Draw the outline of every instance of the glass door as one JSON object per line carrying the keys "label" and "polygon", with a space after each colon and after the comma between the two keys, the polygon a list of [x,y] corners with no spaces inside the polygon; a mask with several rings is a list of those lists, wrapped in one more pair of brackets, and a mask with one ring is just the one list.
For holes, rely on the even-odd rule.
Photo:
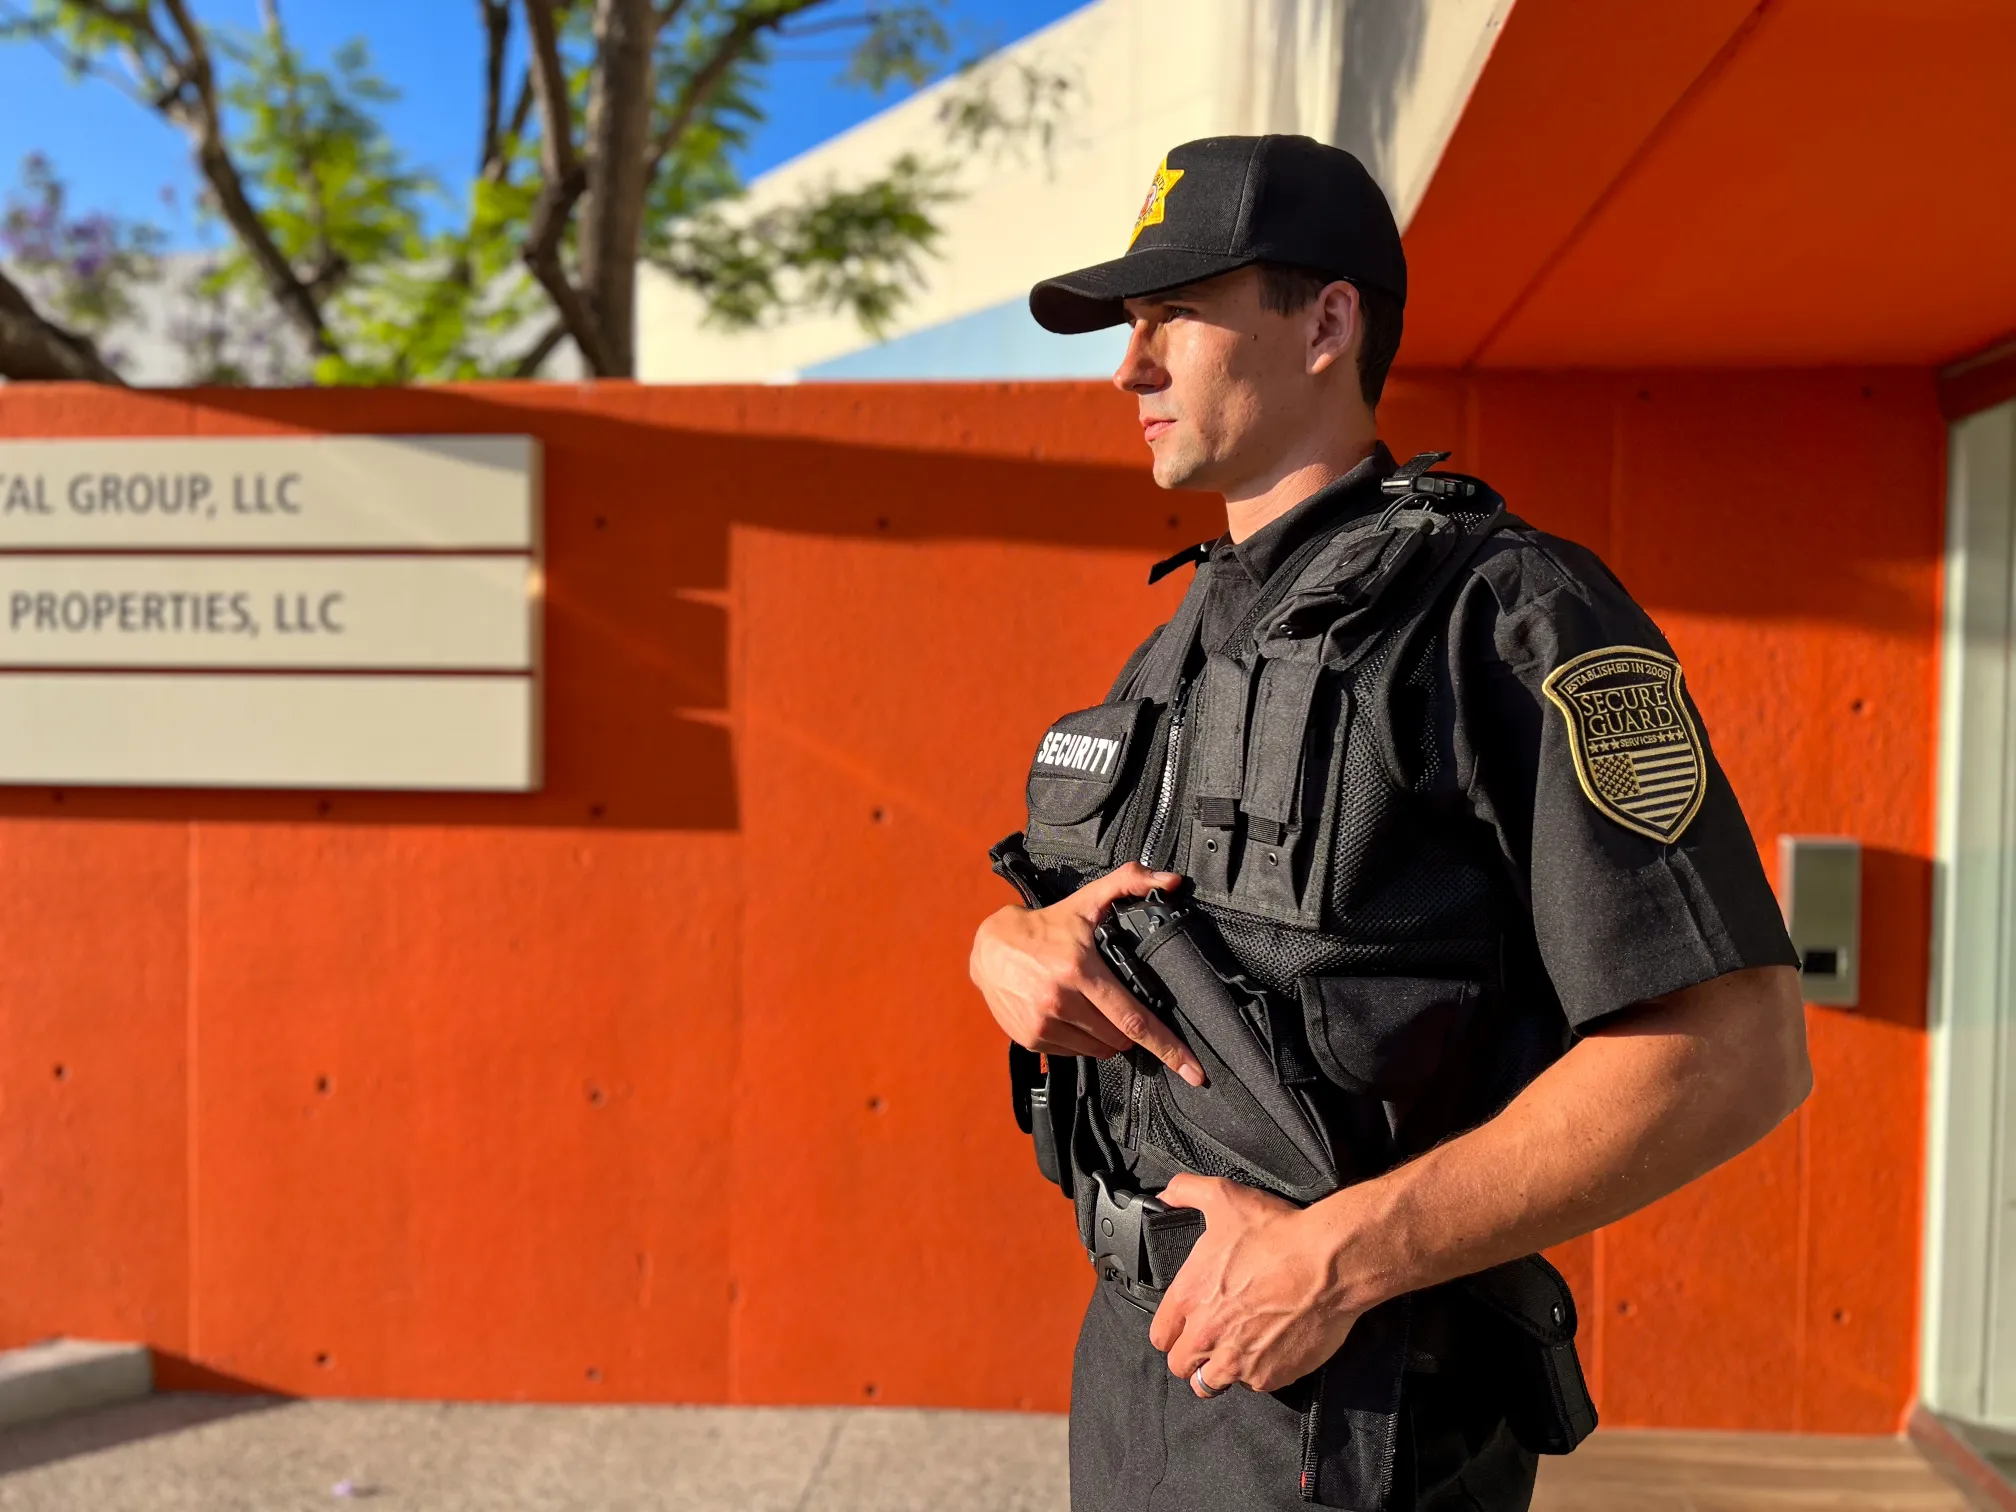
{"label": "glass door", "polygon": [[1933,1410],[1986,1428],[2016,1429],[2016,402],[1968,417],[1952,427],[1942,666],[1940,780],[1931,1029],[1926,1252],[1920,1393]]}

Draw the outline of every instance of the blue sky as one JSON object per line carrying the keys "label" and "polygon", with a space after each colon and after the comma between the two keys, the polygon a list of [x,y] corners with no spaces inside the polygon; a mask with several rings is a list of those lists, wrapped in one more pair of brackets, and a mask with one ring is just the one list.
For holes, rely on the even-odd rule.
{"label": "blue sky", "polygon": [[[184,246],[195,239],[191,222],[161,201],[163,188],[172,188],[186,207],[196,186],[183,137],[101,79],[71,80],[60,62],[32,43],[0,42],[0,196],[16,184],[20,160],[32,151],[47,154],[71,188],[73,210],[103,209],[156,222]],[[417,162],[459,192],[471,172],[479,121],[481,42],[475,0],[286,0],[283,11],[296,42],[319,60],[353,35],[369,40],[375,66],[403,97],[387,113],[392,132]],[[766,81],[765,105],[770,118],[742,165],[750,176],[782,162],[882,109],[896,98],[840,86],[830,48],[808,39],[774,69]],[[959,51],[967,54],[1015,40],[1079,8],[1086,0],[946,0],[945,15]],[[257,23],[257,0],[195,0],[198,15],[217,26],[249,29]],[[18,0],[0,0],[0,16],[19,12]]]}

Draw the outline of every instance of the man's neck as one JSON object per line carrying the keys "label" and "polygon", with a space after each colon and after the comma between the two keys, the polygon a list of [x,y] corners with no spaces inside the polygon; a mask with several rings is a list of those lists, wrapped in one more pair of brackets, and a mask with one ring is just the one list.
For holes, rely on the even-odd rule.
{"label": "man's neck", "polygon": [[1225,494],[1228,532],[1233,542],[1243,542],[1320,489],[1337,480],[1371,456],[1379,441],[1375,433],[1360,437],[1338,438],[1325,448],[1323,454],[1298,463],[1284,464],[1283,469],[1241,490]]}

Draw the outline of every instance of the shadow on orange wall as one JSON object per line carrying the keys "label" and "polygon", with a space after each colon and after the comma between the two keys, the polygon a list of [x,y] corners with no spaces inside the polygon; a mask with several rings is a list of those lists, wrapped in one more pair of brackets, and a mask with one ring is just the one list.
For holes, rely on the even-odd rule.
{"label": "shadow on orange wall", "polygon": [[[141,1338],[202,1368],[300,1393],[576,1400],[884,1401],[1059,1408],[1088,1270],[1007,1117],[999,1039],[963,978],[972,922],[1005,899],[981,857],[1016,822],[1026,754],[1055,711],[1089,703],[1182,587],[1141,588],[1144,564],[1219,528],[1216,500],[1154,490],[1123,398],[1091,385],[672,390],[602,385],[366,393],[113,394],[56,388],[0,391],[0,434],[529,431],[546,447],[546,788],[532,796],[7,791],[0,817],[0,1343],[60,1331]],[[1820,1091],[1795,1120],[1728,1170],[1564,1255],[1586,1310],[1591,1371],[1612,1421],[1889,1430],[1911,1398],[1942,434],[1929,374],[1893,372],[1399,377],[1383,411],[1396,450],[1449,445],[1528,517],[1601,550],[1674,639],[1761,844],[1788,830],[1858,833],[1871,848],[1867,1013],[1813,1015]]]}

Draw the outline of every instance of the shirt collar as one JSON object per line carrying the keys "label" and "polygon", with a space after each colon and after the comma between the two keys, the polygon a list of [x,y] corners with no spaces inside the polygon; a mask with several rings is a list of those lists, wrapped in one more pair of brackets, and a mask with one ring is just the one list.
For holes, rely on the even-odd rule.
{"label": "shirt collar", "polygon": [[1211,553],[1216,561],[1234,560],[1255,583],[1264,583],[1284,561],[1322,527],[1367,511],[1383,501],[1375,485],[1395,471],[1397,464],[1382,440],[1375,443],[1372,453],[1347,473],[1319,489],[1243,541],[1235,543],[1223,535]]}

